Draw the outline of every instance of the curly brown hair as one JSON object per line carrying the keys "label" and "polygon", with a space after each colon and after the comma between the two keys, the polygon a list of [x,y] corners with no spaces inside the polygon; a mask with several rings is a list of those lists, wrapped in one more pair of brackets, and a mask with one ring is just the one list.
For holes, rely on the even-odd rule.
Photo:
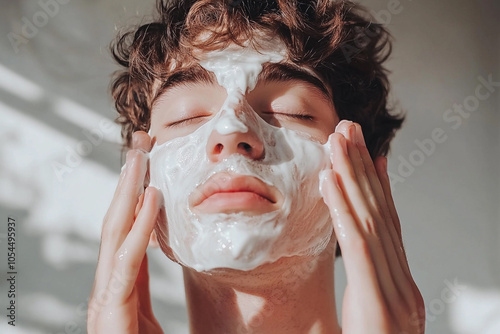
{"label": "curly brown hair", "polygon": [[130,146],[132,132],[140,130],[149,131],[152,106],[158,95],[158,83],[166,82],[172,75],[195,60],[190,49],[211,50],[225,47],[231,44],[255,43],[257,36],[263,33],[279,37],[286,44],[289,61],[296,65],[312,69],[328,87],[339,118],[353,120],[361,125],[371,156],[387,155],[390,141],[403,122],[404,116],[392,114],[388,104],[389,83],[386,69],[382,66],[391,53],[391,36],[382,25],[373,22],[372,18],[364,8],[349,1],[317,0],[198,0],[157,0],[158,16],[156,20],[119,35],[111,47],[113,56],[123,69],[115,74],[111,89],[126,145]]}

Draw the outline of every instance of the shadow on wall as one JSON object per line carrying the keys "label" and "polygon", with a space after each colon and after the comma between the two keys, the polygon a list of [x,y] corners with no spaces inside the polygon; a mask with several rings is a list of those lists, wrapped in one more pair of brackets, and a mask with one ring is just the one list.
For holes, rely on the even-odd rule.
{"label": "shadow on wall", "polygon": [[[99,244],[100,223],[112,195],[117,178],[117,172],[113,172],[120,159],[120,146],[116,139],[119,134],[116,127],[108,119],[100,117],[71,101],[56,97],[49,98],[41,88],[1,66],[0,87],[6,88],[5,80],[16,85],[17,92],[0,88],[0,114],[4,120],[0,125],[0,184],[0,211],[6,216],[16,218],[17,277],[18,327],[30,332],[57,333],[80,328],[85,332],[86,302],[93,280]],[[186,322],[185,308],[182,298],[182,289],[173,289],[181,292],[180,296],[173,296],[167,292],[155,294],[153,300],[163,322],[169,323],[182,327]],[[152,282],[161,281],[165,287],[182,284],[179,273],[176,278],[171,267],[167,271],[164,265],[167,260],[161,252],[153,252],[151,259]],[[80,111],[82,119],[79,127],[78,117],[69,120],[59,114],[64,106]],[[27,91],[36,92],[38,88],[39,94],[28,95]],[[1,285],[8,285],[7,279],[2,279]],[[91,120],[95,120],[95,127],[91,126]]]}
{"label": "shadow on wall", "polygon": [[[115,113],[107,93],[110,75],[116,68],[109,57],[107,46],[115,34],[114,24],[123,19],[127,20],[150,7],[151,3],[139,5],[136,1],[100,1],[84,2],[57,0],[40,1],[19,1],[2,3],[0,28],[0,63],[0,191],[0,211],[3,217],[13,217],[16,221],[16,295],[17,311],[16,330],[20,333],[84,333],[87,302],[94,276],[99,246],[100,225],[115,188],[120,167],[121,142],[120,129],[113,121]],[[181,274],[176,265],[172,265],[160,251],[152,250],[150,254],[151,285],[153,296],[153,304],[166,333],[188,333]],[[7,271],[2,269],[1,289],[8,288],[9,283],[4,275]],[[4,246],[2,237],[6,236],[3,223],[0,227],[0,248]],[[9,332],[13,329],[2,321],[0,332]],[[0,297],[0,307],[6,308],[9,301]],[[13,34],[17,34],[18,44],[12,44]],[[6,260],[2,255],[0,264],[4,267]]]}

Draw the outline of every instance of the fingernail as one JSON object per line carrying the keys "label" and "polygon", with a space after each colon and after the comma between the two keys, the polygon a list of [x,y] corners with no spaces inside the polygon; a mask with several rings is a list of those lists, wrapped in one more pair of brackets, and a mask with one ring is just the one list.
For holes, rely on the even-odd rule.
{"label": "fingernail", "polygon": [[136,149],[140,148],[140,137],[137,132],[134,132],[132,135],[132,148]]}
{"label": "fingernail", "polygon": [[356,128],[353,123],[347,127],[347,133],[348,139],[352,141],[355,145],[357,142],[357,133]]}
{"label": "fingernail", "polygon": [[335,131],[336,133],[339,128],[339,127],[343,126],[341,125],[345,123],[350,124],[354,123],[353,122],[349,120],[344,119],[340,121],[337,125],[335,129]]}

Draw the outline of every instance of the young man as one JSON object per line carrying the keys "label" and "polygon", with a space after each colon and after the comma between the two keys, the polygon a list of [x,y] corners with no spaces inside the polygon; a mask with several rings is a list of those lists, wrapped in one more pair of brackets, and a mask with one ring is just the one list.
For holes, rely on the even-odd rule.
{"label": "young man", "polygon": [[[411,276],[402,244],[400,225],[391,195],[386,160],[389,142],[403,119],[390,115],[387,107],[388,81],[382,65],[390,51],[387,31],[372,22],[362,9],[347,1],[180,1],[158,1],[159,20],[121,37],[114,48],[114,56],[125,69],[116,78],[112,88],[129,151],[113,201],[105,218],[97,272],[89,306],[88,333],[162,333],[150,306],[146,251],[150,236],[171,259],[183,265],[191,333],[424,333],[423,299]],[[337,319],[334,293],[333,268],[337,242],[344,259],[348,282],[342,307],[342,330]]]}

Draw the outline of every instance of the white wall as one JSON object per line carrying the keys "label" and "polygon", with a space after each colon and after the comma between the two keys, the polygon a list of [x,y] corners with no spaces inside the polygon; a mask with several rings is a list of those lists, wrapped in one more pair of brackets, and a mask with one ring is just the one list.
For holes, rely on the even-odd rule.
{"label": "white wall", "polygon": [[[50,15],[45,15],[38,1],[16,1],[0,0],[0,222],[0,310],[6,307],[5,232],[7,216],[14,216],[17,222],[17,280],[18,304],[16,329],[6,325],[3,311],[0,326],[1,333],[77,333],[73,327],[84,332],[86,300],[92,284],[99,241],[100,224],[115,186],[120,166],[119,128],[109,123],[115,116],[107,91],[111,72],[116,69],[109,56],[108,45],[116,33],[115,28],[139,22],[144,14],[151,13],[152,3],[128,0],[60,1],[61,5],[49,8]],[[500,50],[499,27],[496,21],[500,14],[499,1],[432,0],[381,0],[361,2],[374,9],[387,24],[396,39],[394,53],[388,65],[392,71],[393,97],[407,113],[407,121],[394,142],[389,168],[393,175],[393,189],[403,226],[403,232],[413,274],[426,300],[428,308],[427,333],[498,333],[500,316],[499,183],[499,86],[459,124],[443,118],[454,105],[473,102],[479,77],[500,81]],[[167,333],[187,333],[186,318],[181,275],[177,266],[172,264],[157,250],[150,253],[154,310]],[[24,17],[31,22],[38,20],[38,31],[32,30],[16,52],[8,37],[9,32],[20,33],[25,24]],[[443,140],[428,155],[421,153],[415,141],[429,141],[436,128],[442,129]],[[454,301],[447,292],[447,283],[456,281],[466,288],[458,290]],[[401,169],[401,159],[414,162],[410,172]],[[343,272],[339,269],[337,287],[346,284]],[[69,151],[88,150],[75,156]],[[89,132],[94,134],[94,143],[87,138]]]}

